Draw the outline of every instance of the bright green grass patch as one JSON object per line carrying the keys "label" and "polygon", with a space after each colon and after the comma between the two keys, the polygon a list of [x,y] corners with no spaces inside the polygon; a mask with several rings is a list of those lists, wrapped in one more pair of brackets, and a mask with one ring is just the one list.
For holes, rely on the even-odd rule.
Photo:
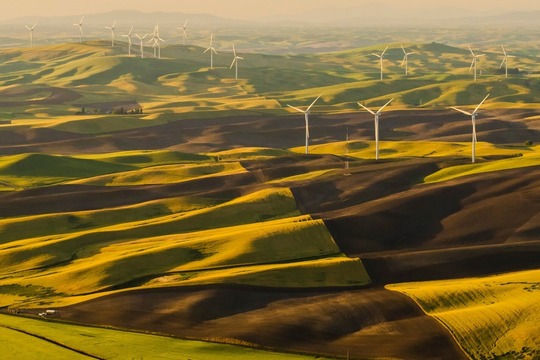
{"label": "bright green grass patch", "polygon": [[[93,327],[87,327],[4,315],[0,315],[0,335],[3,339],[0,351],[0,357],[4,359],[38,360],[45,359],[59,360],[68,359],[90,359],[88,357],[35,337],[39,336],[56,342],[71,348],[106,359],[197,359],[201,360],[210,359],[250,359],[272,360],[285,359],[298,360],[312,358],[312,356],[305,356],[256,350],[251,348],[222,344],[177,339],[160,336]],[[25,331],[33,335],[26,335],[9,328]]]}
{"label": "bright green grass patch", "polygon": [[499,358],[504,359],[534,359],[540,357],[540,293],[540,270],[532,270],[487,277],[387,285],[388,289],[401,292],[411,297],[430,315],[435,317],[449,328],[460,344],[473,359]]}
{"label": "bright green grass patch", "polygon": [[[432,157],[463,156],[470,157],[471,151],[471,144],[464,142],[415,141],[380,141],[379,146],[380,158]],[[348,153],[348,156],[365,159],[375,158],[375,142],[369,141],[351,141],[348,146],[348,151],[346,142],[337,142],[319,145],[314,145],[310,146],[310,153],[315,154],[328,154],[343,155]],[[477,157],[502,156],[515,156],[518,154],[530,154],[537,153],[537,147],[533,148],[504,148],[490,143],[480,142],[477,145]],[[304,152],[304,147],[297,147],[290,150],[298,153]]]}
{"label": "bright green grass patch", "polygon": [[78,156],[78,158],[85,159],[90,159],[100,161],[139,167],[143,167],[181,163],[187,163],[209,161],[214,161],[213,157],[205,155],[163,150],[141,150],[139,151],[133,151],[117,152],[104,154],[82,155]]}
{"label": "bright green grass patch", "polygon": [[126,171],[134,168],[126,165],[116,164],[86,159],[79,159],[71,157],[41,154],[23,154],[10,156],[0,157],[0,174],[2,177],[2,182],[8,183],[11,187],[24,188],[40,186],[86,177],[121,171]]}
{"label": "bright green grass patch", "polygon": [[123,186],[174,183],[193,179],[219,175],[227,175],[246,171],[238,162],[230,163],[186,164],[156,166],[132,171],[106,175],[75,181],[71,183],[100,186]]}
{"label": "bright green grass patch", "polygon": [[[188,196],[157,200],[120,207],[68,213],[57,213],[0,219],[0,250],[4,248],[3,243],[8,247],[14,246],[13,241],[44,237],[52,237],[56,235],[85,232],[125,223],[134,223],[138,221],[144,221],[178,213],[183,213],[214,206],[221,202],[215,199]],[[22,242],[16,245],[21,246]]]}
{"label": "bright green grass patch", "polygon": [[[445,181],[464,176],[489,172],[506,170],[527,167],[540,166],[540,151],[534,154],[527,154],[522,157],[517,157],[487,162],[455,166],[442,169],[435,173],[428,176],[424,179],[424,182],[429,183]],[[534,149],[540,150],[538,146]]]}

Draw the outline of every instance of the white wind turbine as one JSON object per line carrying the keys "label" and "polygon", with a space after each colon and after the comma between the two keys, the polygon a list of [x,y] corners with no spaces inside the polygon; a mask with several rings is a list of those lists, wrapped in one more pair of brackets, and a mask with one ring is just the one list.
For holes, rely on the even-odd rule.
{"label": "white wind turbine", "polygon": [[321,96],[320,94],[311,104],[306,110],[302,110],[296,107],[290,106],[292,105],[286,105],[289,107],[295,110],[304,114],[305,120],[305,154],[309,154],[309,136],[310,138],[309,131],[309,117],[310,111],[313,106],[316,102]]}
{"label": "white wind turbine", "polygon": [[184,27],[178,28],[178,30],[182,30],[183,38],[183,43],[184,47],[186,44],[187,32],[187,27],[188,21],[187,18],[185,22],[183,26]]}
{"label": "white wind turbine", "polygon": [[505,66],[505,76],[507,79],[508,75],[508,58],[515,58],[515,56],[509,55],[506,52],[503,45],[501,45],[504,56],[503,60],[500,66],[501,69],[504,64]]}
{"label": "white wind turbine", "polygon": [[372,53],[372,54],[380,59],[380,79],[382,82],[383,78],[383,59],[384,55],[388,48],[388,45],[383,52],[379,55],[379,54]]}
{"label": "white wind turbine", "polygon": [[135,33],[136,37],[140,40],[140,50],[141,58],[144,58],[144,40],[148,35],[148,33],[141,37],[140,35],[136,34]]}
{"label": "white wind turbine", "polygon": [[74,26],[78,26],[79,28],[80,39],[80,43],[82,43],[82,40],[84,36],[83,29],[83,23],[84,17],[83,15],[79,23],[73,24]]}
{"label": "white wind turbine", "polygon": [[394,100],[392,99],[391,99],[376,112],[373,111],[366,107],[358,101],[358,105],[360,106],[373,115],[374,115],[375,138],[376,146],[376,160],[379,160],[379,117],[383,109]]}
{"label": "white wind turbine", "polygon": [[479,57],[485,56],[485,54],[475,55],[470,46],[468,44],[468,47],[473,57],[473,59],[470,67],[469,72],[474,68],[474,82],[476,82],[477,76],[477,62]]}
{"label": "white wind turbine", "polygon": [[128,34],[126,36],[125,34],[121,36],[128,38],[128,55],[131,55],[132,39],[131,41],[132,37],[133,26],[132,26]]}
{"label": "white wind turbine", "polygon": [[475,163],[476,147],[477,140],[476,129],[476,117],[479,113],[477,112],[480,107],[490,95],[489,92],[488,94],[482,101],[475,109],[472,113],[459,109],[455,107],[450,107],[453,109],[466,115],[467,115],[471,116],[472,122],[472,163]]}
{"label": "white wind turbine", "polygon": [[209,51],[210,51],[211,60],[210,63],[210,68],[213,69],[213,53],[217,54],[217,51],[214,49],[213,44],[213,34],[211,34],[210,46],[203,52],[205,53]]}
{"label": "white wind turbine", "polygon": [[113,24],[110,26],[106,26],[104,27],[111,30],[111,47],[114,47],[114,42],[115,36],[114,32],[116,23],[117,21],[115,20]]}
{"label": "white wind turbine", "polygon": [[408,56],[414,54],[415,54],[415,52],[411,52],[407,53],[402,44],[401,47],[404,53],[404,57],[402,61],[401,66],[405,65],[405,75],[408,75]]}
{"label": "white wind turbine", "polygon": [[237,56],[234,45],[233,46],[233,50],[234,58],[231,64],[230,68],[231,68],[235,65],[235,78],[237,81],[238,77],[238,60],[243,60],[243,58],[238,56]]}
{"label": "white wind turbine", "polygon": [[[152,47],[154,48],[154,58],[155,58],[161,59],[161,51],[160,42],[164,42],[166,41],[162,39],[159,34],[159,24],[157,24],[154,29],[154,31],[152,35],[152,38],[148,41],[153,43]],[[157,52],[157,57],[156,54],[156,50]]]}
{"label": "white wind turbine", "polygon": [[31,27],[27,26],[25,24],[25,26],[30,32],[30,46],[33,47],[33,36],[34,28],[35,28],[37,24],[35,24]]}

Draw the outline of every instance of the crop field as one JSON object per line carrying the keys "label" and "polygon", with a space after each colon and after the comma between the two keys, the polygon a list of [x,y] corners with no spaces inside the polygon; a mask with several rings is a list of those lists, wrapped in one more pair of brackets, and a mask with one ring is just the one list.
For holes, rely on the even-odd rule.
{"label": "crop field", "polygon": [[429,314],[437,318],[448,327],[472,359],[499,358],[514,358],[533,359],[539,357],[540,332],[537,325],[539,321],[540,287],[540,270],[533,270],[472,279],[459,279],[443,281],[418,283],[409,283],[387,286],[392,290],[404,293],[413,298]]}
{"label": "crop field", "polygon": [[218,357],[224,359],[288,359],[295,360],[308,359],[313,357],[292,354],[278,353],[253,349],[245,346],[235,346],[215,343],[175,339],[147,334],[73,325],[60,324],[54,322],[0,315],[0,330],[3,340],[3,346],[0,352],[0,356],[8,358],[16,354],[17,358],[27,360],[47,358],[62,359],[124,359],[128,358],[157,359],[214,359]]}
{"label": "crop field", "polygon": [[[404,38],[414,30],[391,34],[363,29],[378,42],[355,35],[335,43],[335,28],[313,43],[302,29],[280,42],[272,29],[266,36],[270,49],[266,53],[252,36],[236,43],[233,35],[222,37],[212,70],[200,34],[187,46],[165,43],[159,60],[148,46],[142,59],[136,46],[129,57],[126,43],[91,39],[82,43],[40,43],[32,48],[9,46],[0,50],[0,309],[24,314],[24,318],[0,313],[0,334],[5,341],[0,357],[8,358],[17,350],[21,359],[58,358],[302,359],[325,356],[356,359],[486,359],[540,356],[538,324],[538,285],[540,250],[540,80],[535,33],[516,37],[508,79],[500,69],[500,44],[482,42],[482,59],[476,83],[470,70],[470,54],[465,41],[478,37],[458,35],[450,45],[439,31],[413,42]],[[490,93],[476,120],[476,163],[471,162],[471,118],[448,107],[471,111]],[[359,107],[359,103],[375,111],[392,99],[380,117],[380,160],[375,159],[374,115]],[[320,94],[309,115],[309,152],[305,153],[306,125],[305,116],[286,105],[306,109]],[[233,42],[242,57],[237,81],[230,66]],[[377,54],[388,45],[381,82]],[[413,52],[404,75],[402,46]],[[56,309],[53,316],[37,314]],[[298,52],[285,51],[298,45]]]}

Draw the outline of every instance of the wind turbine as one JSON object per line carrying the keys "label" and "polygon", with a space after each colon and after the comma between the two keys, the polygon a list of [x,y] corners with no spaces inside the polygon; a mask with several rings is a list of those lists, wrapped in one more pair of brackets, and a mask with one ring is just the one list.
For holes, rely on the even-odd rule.
{"label": "wind turbine", "polygon": [[114,47],[114,37],[115,39],[114,34],[115,26],[117,21],[115,20],[113,24],[110,26],[106,26],[104,27],[111,30],[111,38],[112,44],[111,42],[111,47]]}
{"label": "wind turbine", "polygon": [[482,101],[475,109],[472,113],[459,109],[455,107],[450,107],[453,109],[466,115],[467,115],[471,116],[472,122],[472,163],[475,163],[476,145],[477,140],[476,131],[476,117],[479,113],[477,112],[480,107],[484,102],[490,95],[488,92],[488,94]]}
{"label": "wind turbine", "polygon": [[140,35],[136,34],[135,33],[136,37],[140,40],[140,48],[141,58],[144,58],[144,40],[148,34],[148,33],[141,37]]}
{"label": "wind turbine", "polygon": [[470,46],[468,44],[468,47],[473,57],[473,58],[469,71],[470,72],[473,68],[474,66],[474,82],[476,82],[477,76],[477,61],[479,57],[485,56],[485,54],[475,55]]}
{"label": "wind turbine", "polygon": [[34,28],[35,28],[37,24],[35,24],[31,27],[27,26],[25,24],[25,26],[30,32],[30,44],[32,48],[33,46],[33,34]]}
{"label": "wind turbine", "polygon": [[401,66],[405,65],[405,75],[408,75],[408,56],[412,54],[415,54],[415,52],[411,52],[407,53],[402,44],[401,47],[404,53],[404,57],[402,61]]}
{"label": "wind turbine", "polygon": [[372,54],[380,59],[380,79],[382,82],[383,78],[383,59],[384,55],[388,48],[388,45],[383,52],[380,55],[373,53]]}
{"label": "wind turbine", "polygon": [[309,118],[310,110],[316,102],[321,96],[320,94],[311,104],[306,110],[302,110],[296,107],[290,106],[292,105],[286,105],[289,107],[295,110],[304,114],[305,120],[305,154],[309,154]]}
{"label": "wind turbine", "polygon": [[243,58],[238,56],[237,56],[234,45],[233,46],[233,50],[234,58],[231,64],[230,68],[231,68],[235,65],[235,78],[237,81],[238,77],[238,60],[243,60]]}
{"label": "wind turbine", "polygon": [[133,26],[132,26],[128,34],[126,35],[122,35],[123,37],[127,37],[128,41],[128,55],[131,55],[132,39],[131,41],[132,36]]}
{"label": "wind turbine", "polygon": [[210,46],[203,52],[205,53],[209,51],[210,51],[211,58],[210,67],[212,70],[213,68],[213,53],[217,54],[217,51],[214,49],[213,44],[213,34],[211,34]]}
{"label": "wind turbine", "polygon": [[508,58],[515,58],[515,56],[509,55],[506,52],[503,45],[501,45],[504,56],[503,60],[500,66],[501,69],[504,64],[505,66],[505,76],[507,79],[508,75]]}
{"label": "wind turbine", "polygon": [[84,36],[83,29],[83,23],[84,17],[83,15],[79,23],[73,24],[75,26],[79,26],[80,38],[80,43],[82,43],[82,40]]}
{"label": "wind turbine", "polygon": [[373,111],[366,107],[358,101],[358,105],[360,106],[370,113],[375,116],[374,123],[375,131],[376,151],[376,160],[379,160],[379,117],[383,109],[394,100],[392,98],[376,112]]}
{"label": "wind turbine", "polygon": [[188,21],[187,18],[185,22],[183,26],[184,27],[178,28],[178,30],[182,30],[183,34],[183,44],[185,47],[186,43],[186,39],[187,35],[186,29],[187,31],[187,25]]}
{"label": "wind turbine", "polygon": [[[152,46],[154,49],[154,58],[156,58],[161,59],[161,55],[160,42],[165,42],[166,41],[162,39],[159,34],[159,24],[157,24],[154,29],[154,31],[152,35],[152,38],[148,41],[150,42],[154,41]],[[156,49],[158,53],[157,57],[156,55]]]}

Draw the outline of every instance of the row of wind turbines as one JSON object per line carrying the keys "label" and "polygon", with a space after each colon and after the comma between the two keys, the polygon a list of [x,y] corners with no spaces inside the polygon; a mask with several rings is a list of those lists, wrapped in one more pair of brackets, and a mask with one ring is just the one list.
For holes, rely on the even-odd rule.
{"label": "row of wind turbines", "polygon": [[[471,155],[472,163],[476,163],[476,146],[477,142],[476,125],[476,118],[478,115],[478,111],[482,105],[490,95],[489,93],[485,97],[474,110],[475,111],[470,112],[454,107],[449,107],[452,109],[466,115],[471,116],[472,124],[472,146]],[[374,116],[375,150],[375,156],[376,160],[379,160],[379,119],[383,109],[391,103],[394,99],[392,98],[380,108],[376,111],[370,109],[363,105],[362,103],[358,102],[358,105]],[[309,117],[312,108],[322,95],[320,95],[304,110],[297,107],[287,104],[287,106],[299,112],[304,114],[305,126],[305,154],[309,154],[309,140],[310,136],[309,131]],[[347,141],[348,139],[348,133],[347,135]]]}
{"label": "row of wind turbines", "polygon": [[[477,64],[479,58],[485,56],[485,54],[480,54],[476,55],[473,51],[469,44],[468,48],[472,56],[472,62],[470,66],[469,71],[470,72],[474,70],[474,82],[478,81],[477,80]],[[508,78],[508,59],[516,57],[512,55],[508,55],[503,45],[501,45],[502,50],[503,54],[503,59],[500,65],[499,70],[505,65],[505,78]],[[400,66],[402,67],[405,66],[405,75],[408,75],[408,58],[410,55],[417,54],[414,52],[407,52],[402,44],[401,46],[404,56]],[[380,80],[383,81],[383,77],[384,71],[383,63],[384,55],[388,49],[388,45],[380,54],[372,53],[371,55],[375,56],[379,58],[380,68]]]}
{"label": "row of wind turbines", "polygon": [[[161,58],[161,43],[167,42],[159,36],[159,25],[155,25],[153,32],[142,35],[134,34],[139,40],[139,48],[140,56],[144,58],[144,41],[147,36],[152,35],[148,42],[154,50],[154,57]],[[477,82],[478,60],[486,54],[475,54],[469,44],[468,48],[472,56],[472,61],[468,72],[473,72],[473,81]],[[417,53],[413,51],[408,51],[401,45],[404,56],[401,62],[400,66],[405,68],[405,75],[409,75],[409,63],[408,65],[409,56]],[[384,81],[384,57],[388,49],[388,45],[380,54],[376,53],[370,54],[378,58],[380,69],[380,80]],[[508,78],[508,63],[510,58],[515,58],[515,56],[507,54],[503,44],[501,45],[503,58],[499,68],[505,67],[505,77]],[[210,39],[210,45],[203,53],[210,52],[210,69],[214,68],[213,54],[217,54],[217,50],[213,46],[213,33]],[[234,57],[230,67],[235,66],[235,79],[238,79],[238,60],[243,60],[242,57],[237,56],[236,51],[233,44],[233,53]],[[133,32],[133,25],[128,33],[121,36],[126,37],[128,42],[128,55],[132,55],[131,49],[133,44],[132,40]],[[83,27],[84,15],[78,23],[72,25],[79,27],[79,42],[82,43],[85,37]],[[105,26],[111,33],[111,47],[115,46],[115,30],[117,21],[115,20],[111,26]],[[183,45],[186,45],[188,19],[183,26],[176,29],[182,32]],[[34,30],[37,24],[30,26],[24,26],[30,31],[30,46],[33,47]]]}
{"label": "row of wind turbines", "polygon": [[[167,42],[159,35],[159,24],[156,24],[152,33],[147,33],[143,35],[134,34],[139,40],[139,50],[141,58],[144,58],[144,40],[150,35],[148,43],[151,43],[154,50],[154,58],[161,59],[161,43]],[[213,44],[213,34],[211,34],[209,47],[203,52],[205,53],[210,52],[210,69],[214,69],[214,62],[213,55],[218,53]],[[233,60],[230,66],[231,70],[234,65],[235,67],[235,79],[238,80],[238,64],[239,60],[244,60],[244,58],[237,55],[235,47],[233,44]],[[132,50],[133,43],[132,39],[133,35],[133,26],[132,26],[127,34],[121,36],[127,38],[128,46],[128,55],[132,56]],[[79,43],[82,44],[85,37],[83,28],[84,16],[82,16],[79,22],[72,25],[79,27]],[[115,31],[117,21],[115,20],[112,25],[104,27],[111,31],[111,47],[115,47]],[[186,44],[188,20],[186,20],[182,27],[177,28],[182,32],[183,43],[184,47]],[[24,25],[30,32],[30,46],[33,47],[33,40],[34,30],[37,25],[35,23],[32,27]]]}

